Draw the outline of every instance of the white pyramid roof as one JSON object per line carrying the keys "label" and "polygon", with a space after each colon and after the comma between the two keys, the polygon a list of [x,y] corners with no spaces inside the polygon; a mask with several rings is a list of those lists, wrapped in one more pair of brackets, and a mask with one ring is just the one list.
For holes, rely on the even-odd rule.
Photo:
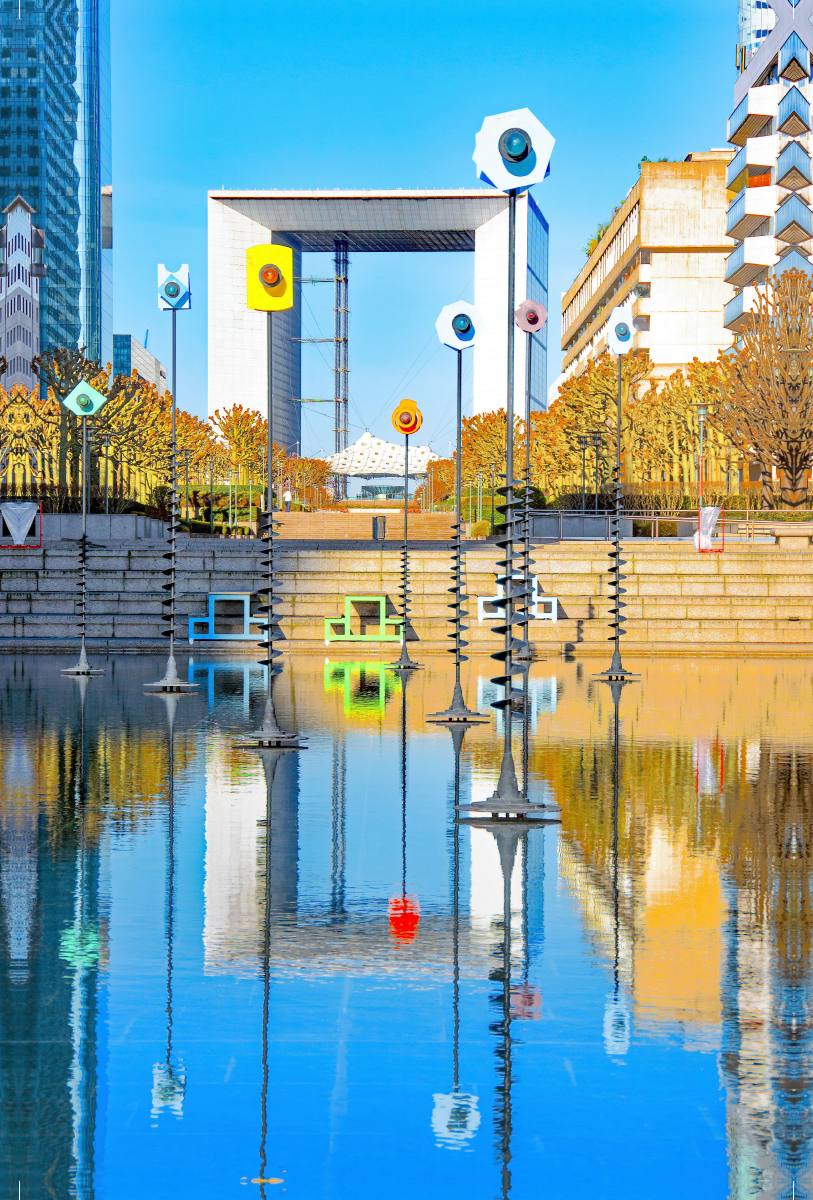
{"label": "white pyramid roof", "polygon": [[[405,463],[405,447],[385,442],[366,431],[354,444],[338,454],[326,456],[326,460],[336,474],[365,478],[403,476]],[[409,446],[409,476],[425,475],[428,463],[439,458],[428,446],[417,447]]]}

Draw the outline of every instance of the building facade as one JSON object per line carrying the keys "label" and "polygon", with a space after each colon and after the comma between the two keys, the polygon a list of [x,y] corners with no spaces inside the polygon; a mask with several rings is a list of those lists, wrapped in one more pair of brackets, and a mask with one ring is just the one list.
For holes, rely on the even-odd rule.
{"label": "building facade", "polygon": [[[483,315],[488,337],[475,345],[473,412],[479,414],[505,408],[507,338],[506,317],[508,293],[507,255],[508,251],[508,214],[506,209],[475,230],[474,303]],[[515,248],[515,297],[517,306],[528,298],[549,308],[548,279],[549,225],[529,191],[518,196]],[[542,330],[531,335],[533,342],[531,362],[531,401],[534,410],[547,408],[547,324]],[[527,336],[515,337],[514,410],[523,414],[525,405]]]}
{"label": "building facade", "polygon": [[775,14],[768,0],[739,0],[738,27],[738,47],[737,62],[740,69],[745,67],[775,26]]}
{"label": "building facade", "polygon": [[737,334],[746,326],[757,302],[757,288],[771,275],[797,268],[811,274],[810,252],[813,245],[813,215],[810,208],[811,168],[811,116],[810,49],[813,43],[810,0],[798,6],[776,4],[775,22],[746,63],[744,54],[737,57],[742,67],[735,86],[734,109],[728,123],[728,139],[736,152],[726,171],[729,196],[726,233],[738,243],[727,260],[725,278],[737,290],[725,311],[725,327]]}
{"label": "building facade", "polygon": [[649,352],[655,377],[665,378],[697,357],[708,362],[732,343],[732,335],[724,328],[723,311],[734,290],[725,281],[725,261],[732,245],[726,236],[726,168],[732,156],[728,149],[689,154],[683,162],[641,163],[641,176],[626,197],[576,279],[562,298],[562,375],[551,390],[552,399],[563,381],[579,372],[607,348],[607,324],[612,310],[632,293],[637,296],[634,312],[642,327],[635,335],[635,347]]}
{"label": "building facade", "polygon": [[[293,247],[295,277],[301,276],[303,252],[333,252],[339,242],[348,254],[390,252],[474,252],[474,302],[482,312],[483,326],[473,351],[473,406],[475,414],[506,409],[507,206],[509,197],[496,189],[452,191],[209,192],[209,413],[230,404],[234,396],[263,414],[267,410],[266,315],[246,308],[245,251],[251,245],[272,242]],[[301,287],[296,279],[293,308],[275,315],[273,330],[275,438],[292,451],[300,441],[301,357]],[[516,304],[529,297],[548,306],[548,224],[535,202],[526,192],[517,201]],[[535,407],[545,407],[547,363],[547,333],[533,334],[532,394]],[[524,410],[526,338],[516,338],[514,406],[517,413]]]}
{"label": "building facade", "polygon": [[40,351],[41,290],[44,284],[45,268],[43,264],[44,233],[32,223],[33,209],[18,195],[5,210],[6,222],[0,230],[0,352],[7,360],[7,369],[2,381],[6,389],[19,384],[28,389],[34,388],[37,381],[31,366],[32,360]]}
{"label": "building facade", "polygon": [[113,337],[113,375],[131,375],[134,370],[139,378],[153,385],[160,394],[168,390],[170,386],[166,367],[137,340],[132,335],[120,334]]}
{"label": "building facade", "polygon": [[89,357],[112,363],[112,215],[110,121],[109,0],[0,0],[0,207],[6,207],[19,194],[34,211],[36,225],[45,231],[49,247],[48,272],[40,299],[40,336],[43,349],[84,346]]}

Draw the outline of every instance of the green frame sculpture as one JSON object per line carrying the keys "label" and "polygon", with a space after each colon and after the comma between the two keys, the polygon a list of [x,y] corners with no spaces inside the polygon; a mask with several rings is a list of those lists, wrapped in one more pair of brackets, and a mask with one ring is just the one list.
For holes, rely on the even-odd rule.
{"label": "green frame sculpture", "polygon": [[[396,614],[388,616],[386,612],[387,597],[380,595],[350,595],[344,597],[344,612],[342,616],[324,619],[325,646],[335,642],[398,642],[402,640],[401,629],[403,618]],[[351,622],[354,615],[351,610],[353,603],[376,603],[378,607],[378,633],[372,634],[361,633],[355,634],[350,632]],[[397,628],[398,632],[391,634],[383,632],[388,624]],[[342,624],[342,632],[336,634],[331,627],[338,624]]]}

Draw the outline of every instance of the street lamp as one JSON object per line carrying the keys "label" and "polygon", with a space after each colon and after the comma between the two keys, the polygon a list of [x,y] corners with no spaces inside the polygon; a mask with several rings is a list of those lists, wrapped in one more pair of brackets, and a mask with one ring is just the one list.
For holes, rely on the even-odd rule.
{"label": "street lamp", "polygon": [[[455,679],[453,698],[449,709],[426,718],[432,722],[451,724],[467,722],[485,721],[489,718],[466,708],[461,686],[461,663],[464,659],[462,648],[468,644],[462,640],[462,634],[467,627],[462,624],[464,598],[463,591],[462,561],[463,555],[461,535],[462,520],[461,505],[462,477],[462,360],[464,351],[474,346],[481,323],[479,311],[472,305],[460,302],[444,307],[436,321],[436,330],[442,344],[456,351],[457,357],[456,428],[457,447],[455,470],[455,520],[452,553],[453,603],[449,605],[454,615],[450,619],[454,630]],[[469,516],[471,520],[471,487],[470,483]]]}
{"label": "street lamp", "polygon": [[622,568],[625,564],[621,557],[620,527],[622,508],[621,467],[622,401],[622,358],[633,349],[634,324],[632,314],[632,307],[635,297],[631,296],[623,305],[616,307],[610,315],[608,327],[608,345],[610,352],[618,355],[616,432],[616,460],[614,468],[614,509],[611,521],[612,548],[610,552],[611,608],[614,650],[610,668],[596,677],[606,682],[624,682],[638,677],[624,670],[620,657],[620,638],[624,631],[622,625],[627,619],[621,614],[626,605],[620,598],[625,591],[622,586],[624,579]]}
{"label": "street lamp", "polygon": [[553,137],[527,108],[487,117],[476,137],[474,159],[480,179],[508,193],[508,250],[506,394],[506,460],[505,483],[504,527],[498,543],[505,555],[498,563],[502,570],[503,597],[495,603],[504,611],[504,649],[493,657],[503,663],[503,674],[491,680],[504,688],[504,697],[494,704],[504,712],[504,747],[499,780],[495,794],[482,804],[486,811],[517,814],[528,811],[529,805],[518,789],[512,747],[512,707],[515,696],[512,681],[514,673],[515,625],[527,626],[527,614],[515,615],[514,571],[515,565],[514,443],[515,248],[517,195],[546,177],[554,142]]}
{"label": "street lamp", "polygon": [[167,620],[168,627],[161,633],[169,638],[169,651],[164,677],[156,683],[145,685],[150,691],[177,692],[189,692],[198,686],[182,682],[177,673],[174,651],[177,586],[177,537],[179,512],[177,498],[177,440],[176,325],[177,312],[191,309],[191,298],[188,267],[185,263],[177,272],[169,272],[162,263],[158,265],[158,297],[159,309],[171,312],[171,364],[172,386],[171,417],[171,485],[169,543],[169,552],[162,557],[170,563],[165,573],[170,578],[163,588],[168,594],[161,606],[170,611]]}
{"label": "street lamp", "polygon": [[697,406],[697,410],[699,422],[699,446],[698,479],[699,502],[702,507],[704,475],[704,432],[705,422],[708,411],[707,405],[701,403]]}

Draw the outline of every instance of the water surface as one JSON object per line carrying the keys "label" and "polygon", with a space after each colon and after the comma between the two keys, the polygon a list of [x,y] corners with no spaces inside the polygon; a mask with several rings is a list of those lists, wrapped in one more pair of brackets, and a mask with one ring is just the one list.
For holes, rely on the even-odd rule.
{"label": "water surface", "polygon": [[[532,666],[526,728],[516,720],[515,759],[531,797],[560,803],[563,823],[521,832],[507,875],[494,832],[455,824],[455,786],[464,804],[494,790],[502,747],[500,717],[465,734],[457,765],[452,736],[423,719],[451,701],[452,669],[436,658],[407,682],[380,664],[299,658],[287,663],[275,689],[280,723],[307,735],[307,750],[265,755],[235,747],[236,737],[258,725],[266,688],[260,666],[195,659],[188,668],[199,690],[174,702],[142,693],[143,682],[160,677],[161,660],[128,656],[108,659],[106,676],[81,684],[58,673],[67,658],[3,656],[0,698],[0,1126],[3,1196],[120,1198],[275,1196],[377,1200],[596,1197],[803,1197],[811,1193],[810,843],[813,832],[813,683],[804,661],[640,661],[641,679],[620,694],[616,756],[614,698],[590,673],[596,666],[551,659]],[[484,709],[493,697],[492,662],[468,663],[465,695]]]}

